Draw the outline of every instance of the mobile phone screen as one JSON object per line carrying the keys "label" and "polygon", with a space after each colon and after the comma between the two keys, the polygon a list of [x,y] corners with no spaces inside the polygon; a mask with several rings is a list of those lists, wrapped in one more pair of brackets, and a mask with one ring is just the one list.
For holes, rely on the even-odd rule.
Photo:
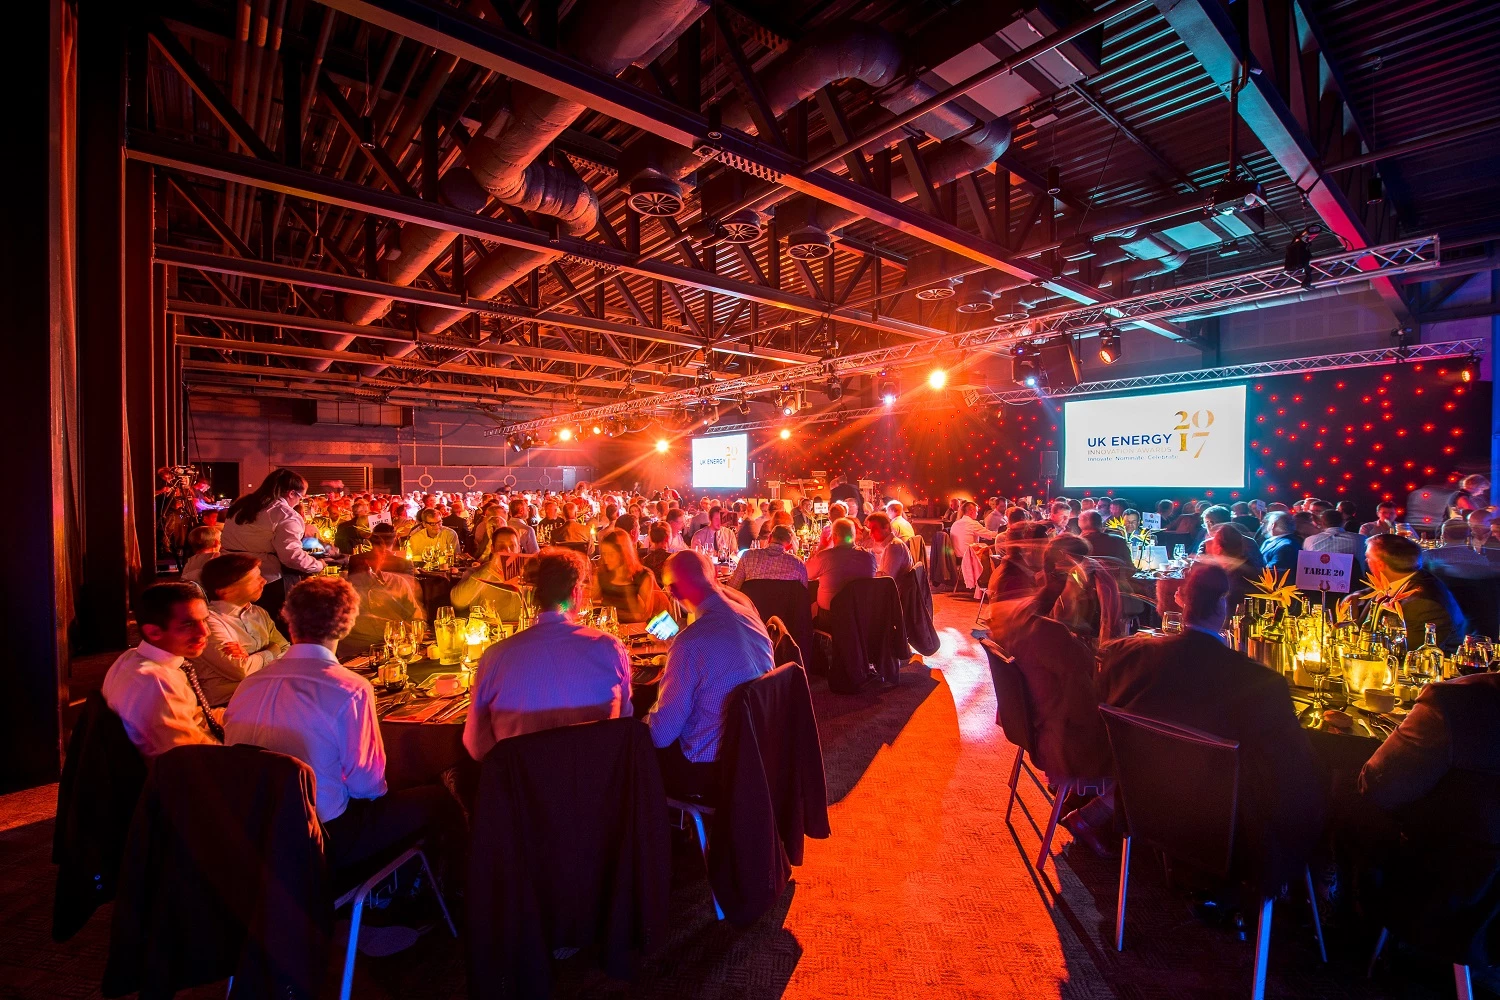
{"label": "mobile phone screen", "polygon": [[669,612],[663,611],[652,618],[646,625],[646,631],[656,638],[665,641],[676,635],[679,630],[678,625]]}

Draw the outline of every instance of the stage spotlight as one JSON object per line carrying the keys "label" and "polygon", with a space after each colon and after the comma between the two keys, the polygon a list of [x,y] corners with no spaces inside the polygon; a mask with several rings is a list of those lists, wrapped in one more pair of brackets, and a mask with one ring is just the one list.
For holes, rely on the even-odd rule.
{"label": "stage spotlight", "polygon": [[1024,385],[1029,388],[1036,388],[1038,385],[1038,378],[1034,375],[1026,375],[1023,381]]}
{"label": "stage spotlight", "polygon": [[511,446],[513,450],[519,453],[523,450],[522,439],[519,434],[513,433],[507,436],[507,443]]}
{"label": "stage spotlight", "polygon": [[704,426],[713,426],[719,422],[721,414],[718,406],[706,406],[704,412],[702,422]]}
{"label": "stage spotlight", "polygon": [[841,380],[835,376],[830,376],[825,389],[825,395],[830,402],[839,400],[843,394],[843,385]]}
{"label": "stage spotlight", "polygon": [[603,426],[597,422],[592,425],[592,434],[597,436],[603,434]]}
{"label": "stage spotlight", "polygon": [[787,428],[783,427],[779,432],[780,439],[784,441],[789,439],[791,435],[791,431]]}
{"label": "stage spotlight", "polygon": [[947,385],[947,374],[945,370],[939,368],[933,370],[928,377],[928,383],[931,388],[935,390],[941,390]]}
{"label": "stage spotlight", "polygon": [[890,407],[897,401],[899,395],[898,388],[894,382],[887,381],[882,383],[879,388],[879,396],[883,406]]}
{"label": "stage spotlight", "polygon": [[738,402],[737,407],[740,414],[748,416],[751,410],[751,405],[748,397],[742,397]]}
{"label": "stage spotlight", "polygon": [[574,435],[572,428],[564,426],[557,431],[557,436],[559,440],[566,442],[571,441]]}
{"label": "stage spotlight", "polygon": [[521,451],[529,450],[535,446],[536,442],[535,436],[528,432],[521,438]]}
{"label": "stage spotlight", "polygon": [[663,438],[657,440],[655,443],[655,450],[659,453],[664,453],[668,451],[669,447],[669,442]]}
{"label": "stage spotlight", "polygon": [[621,433],[621,423],[617,418],[612,417],[605,419],[604,426],[604,432],[607,437],[612,438]]}
{"label": "stage spotlight", "polygon": [[1115,363],[1121,355],[1121,340],[1118,331],[1107,327],[1099,336],[1099,345],[1098,354],[1100,361],[1107,365]]}
{"label": "stage spotlight", "polygon": [[1465,361],[1459,372],[1459,377],[1462,382],[1469,383],[1473,381],[1478,377],[1480,367],[1479,360],[1476,356],[1470,355]]}

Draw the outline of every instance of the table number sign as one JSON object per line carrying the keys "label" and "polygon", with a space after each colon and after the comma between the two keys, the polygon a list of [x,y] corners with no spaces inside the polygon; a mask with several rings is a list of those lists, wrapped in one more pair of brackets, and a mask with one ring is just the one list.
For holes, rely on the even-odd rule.
{"label": "table number sign", "polygon": [[1155,512],[1149,512],[1141,514],[1141,526],[1146,529],[1155,530],[1160,530],[1162,526],[1160,514]]}
{"label": "table number sign", "polygon": [[1300,589],[1316,592],[1325,589],[1330,592],[1347,593],[1351,590],[1353,562],[1353,555],[1348,553],[1336,553],[1305,550],[1298,553],[1296,586]]}

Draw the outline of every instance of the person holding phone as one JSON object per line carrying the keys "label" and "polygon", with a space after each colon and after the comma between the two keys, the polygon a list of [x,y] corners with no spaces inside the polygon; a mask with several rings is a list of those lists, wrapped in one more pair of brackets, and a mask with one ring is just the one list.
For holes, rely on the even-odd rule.
{"label": "person holding phone", "polygon": [[674,554],[665,563],[663,576],[668,593],[692,611],[695,619],[672,639],[656,702],[646,718],[656,748],[666,790],[669,796],[713,798],[719,787],[718,759],[729,696],[739,685],[769,672],[774,666],[772,641],[754,608],[744,596],[718,588],[707,556],[695,549]]}

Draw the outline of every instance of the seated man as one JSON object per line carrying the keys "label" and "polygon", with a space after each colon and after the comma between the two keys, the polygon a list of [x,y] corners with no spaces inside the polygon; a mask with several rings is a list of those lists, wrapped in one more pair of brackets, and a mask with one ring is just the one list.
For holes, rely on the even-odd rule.
{"label": "seated man", "polygon": [[509,507],[510,518],[505,522],[516,531],[520,552],[525,555],[536,555],[540,549],[536,534],[529,522],[530,507],[524,498],[512,498]]}
{"label": "seated man", "polygon": [[905,508],[900,501],[892,500],[886,506],[886,513],[890,517],[893,534],[903,542],[915,536],[915,531],[909,520],[905,516]]}
{"label": "seated man", "polygon": [[1475,549],[1470,540],[1470,530],[1468,522],[1462,518],[1451,518],[1444,522],[1440,530],[1439,547],[1423,552],[1421,565],[1439,577],[1446,579],[1488,579],[1500,574],[1500,563],[1493,559],[1491,551]]}
{"label": "seated man", "polygon": [[807,584],[808,574],[805,564],[792,553],[795,542],[791,529],[785,525],[779,525],[771,529],[769,541],[765,548],[750,548],[742,554],[728,582],[729,586],[738,589],[748,580],[788,580]]}
{"label": "seated man", "polygon": [[973,549],[974,544],[984,542],[994,543],[997,533],[986,530],[976,518],[977,506],[973,501],[964,501],[960,508],[960,516],[949,526],[949,534],[962,571],[965,588],[972,593],[984,583],[990,567],[980,562]]}
{"label": "seated man", "polygon": [[370,519],[371,509],[368,499],[356,498],[351,504],[351,517],[339,524],[335,531],[334,543],[341,553],[352,554],[361,551],[368,542],[372,527]]}
{"label": "seated man", "polygon": [[1292,580],[1296,579],[1298,554],[1302,547],[1302,538],[1296,531],[1296,523],[1291,515],[1284,511],[1268,512],[1265,523],[1266,537],[1260,548],[1263,564],[1279,576],[1285,574]]}
{"label": "seated man", "polygon": [[1448,653],[1455,651],[1466,635],[1467,621],[1448,587],[1428,570],[1420,568],[1421,548],[1415,541],[1396,534],[1380,534],[1369,538],[1366,552],[1371,575],[1390,581],[1404,580],[1412,595],[1401,603],[1400,619],[1404,624],[1409,649],[1416,649],[1424,642],[1426,624],[1436,624],[1438,644]]}
{"label": "seated man", "polygon": [[219,743],[218,723],[208,713],[208,700],[195,694],[196,679],[188,660],[202,655],[208,640],[208,607],[198,586],[190,583],[164,583],[145,588],[135,605],[136,618],[143,638],[137,647],[120,655],[107,670],[101,692],[110,709],[120,718],[131,741],[144,756],[153,757],[180,745]]}
{"label": "seated man", "polygon": [[877,561],[876,575],[893,579],[897,579],[904,570],[910,569],[912,565],[910,552],[904,541],[895,536],[892,521],[886,514],[873,513],[867,517],[866,522],[871,542],[871,547]]}
{"label": "seated man", "polygon": [[691,546],[694,550],[701,551],[711,556],[724,557],[731,555],[737,551],[735,531],[723,525],[723,510],[715,505],[708,512],[708,523],[692,535]]}
{"label": "seated man", "polygon": [[817,581],[817,603],[814,612],[815,620],[830,614],[833,600],[848,582],[855,579],[870,579],[875,576],[877,565],[875,555],[855,547],[856,526],[849,518],[839,518],[830,525],[830,545],[812,555],[805,566],[809,582]]}
{"label": "seated man", "polygon": [[[1359,780],[1361,795],[1388,812],[1410,811],[1410,819],[1423,822],[1422,811],[1409,808],[1428,800],[1451,773],[1464,772],[1457,780],[1463,784],[1480,775],[1489,775],[1488,789],[1500,782],[1500,674],[1477,674],[1426,686],[1413,709],[1361,769]],[[1459,828],[1434,826],[1449,833]],[[1441,850],[1440,842],[1430,846]]]}
{"label": "seated man", "polygon": [[456,608],[466,608],[476,605],[488,606],[503,621],[518,621],[522,610],[520,592],[516,586],[527,564],[534,558],[520,555],[517,534],[508,526],[500,526],[493,531],[488,559],[454,584],[451,590],[452,605]]}
{"label": "seated man", "polygon": [[702,552],[688,551],[672,555],[663,571],[668,593],[693,612],[694,620],[675,637],[668,652],[657,701],[646,717],[656,747],[667,794],[674,797],[711,797],[717,789],[719,747],[725,725],[726,703],[734,689],[774,668],[772,642],[755,609],[744,596],[717,588],[712,569]]}
{"label": "seated man", "polygon": [[189,555],[181,570],[180,579],[185,582],[196,582],[200,580],[203,567],[221,553],[221,530],[218,526],[200,525],[189,532],[187,543]]}
{"label": "seated man", "polygon": [[535,625],[495,644],[485,651],[476,669],[471,702],[462,740],[471,757],[481,761],[499,740],[540,730],[632,715],[630,657],[618,639],[603,632],[576,624],[573,617],[589,590],[588,564],[582,555],[572,550],[549,546],[536,557],[534,599],[540,611]]}
{"label": "seated man", "polygon": [[203,569],[202,586],[210,601],[208,622],[209,640],[203,653],[193,662],[210,707],[225,706],[241,681],[285,653],[289,644],[267,611],[253,603],[260,597],[265,585],[257,556],[241,552],[223,555],[209,562]]}
{"label": "seated man", "polygon": [[1302,545],[1305,550],[1313,551],[1350,554],[1354,556],[1355,576],[1358,577],[1365,558],[1366,536],[1344,530],[1345,517],[1335,508],[1327,508],[1318,513],[1317,518],[1322,530],[1306,539]]}
{"label": "seated man", "polygon": [[1118,579],[1129,580],[1135,571],[1129,544],[1124,538],[1105,530],[1103,515],[1097,510],[1080,513],[1079,522],[1081,537],[1088,543],[1094,558],[1102,560]]}
{"label": "seated man", "polygon": [[305,580],[288,591],[282,610],[293,640],[286,654],[241,682],[224,716],[227,744],[251,744],[299,758],[313,770],[316,781],[316,810],[325,834],[325,854],[335,873],[388,850],[449,815],[455,803],[441,785],[417,786],[388,794],[385,778],[386,757],[376,712],[376,696],[369,681],[340,665],[333,651],[354,625],[360,598],[347,580],[319,575]]}
{"label": "seated man", "polygon": [[1397,518],[1398,506],[1392,501],[1383,501],[1376,506],[1377,520],[1360,524],[1359,533],[1367,538],[1380,534],[1395,534],[1397,529]]}
{"label": "seated man", "polygon": [[412,559],[417,562],[425,561],[429,553],[435,550],[446,551],[451,559],[459,550],[459,538],[454,530],[442,524],[439,512],[433,508],[423,508],[418,514],[419,528],[411,533],[409,540],[410,550]]}
{"label": "seated man", "polygon": [[[1176,595],[1185,620],[1183,633],[1167,636],[1138,635],[1121,641],[1108,650],[1096,680],[1102,702],[1131,712],[1239,742],[1239,800],[1236,845],[1239,871],[1267,893],[1299,874],[1324,827],[1326,792],[1305,731],[1300,727],[1285,679],[1225,645],[1218,634],[1225,623],[1230,580],[1223,567],[1201,561],[1190,569]],[[1093,804],[1081,812],[1089,828],[1101,829]]]}

